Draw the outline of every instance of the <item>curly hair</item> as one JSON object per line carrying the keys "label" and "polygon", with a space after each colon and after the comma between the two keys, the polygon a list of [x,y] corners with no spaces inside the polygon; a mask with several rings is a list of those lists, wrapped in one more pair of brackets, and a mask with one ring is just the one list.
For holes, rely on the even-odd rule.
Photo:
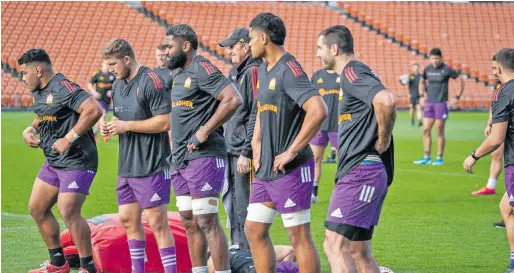
{"label": "curly hair", "polygon": [[191,46],[193,50],[197,50],[199,44],[197,35],[191,26],[190,26],[186,24],[175,24],[170,26],[169,26],[166,31],[166,36],[170,36],[169,35],[180,38],[186,41],[190,42]]}
{"label": "curly hair", "polygon": [[25,64],[36,63],[44,63],[50,65],[52,64],[49,56],[45,50],[43,49],[31,49],[21,55],[17,61],[19,65]]}

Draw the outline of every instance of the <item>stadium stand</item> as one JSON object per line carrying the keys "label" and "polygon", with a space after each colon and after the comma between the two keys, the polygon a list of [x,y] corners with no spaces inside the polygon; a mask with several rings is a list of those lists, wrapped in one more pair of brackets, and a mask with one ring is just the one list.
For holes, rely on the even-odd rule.
{"label": "stadium stand", "polygon": [[[164,41],[165,28],[153,21],[136,10],[120,2],[4,2],[2,6],[2,62],[7,64],[12,68],[19,70],[17,60],[24,51],[36,47],[45,48],[51,57],[56,72],[61,72],[85,89],[92,73],[100,67],[101,57],[101,47],[111,39],[120,37],[126,39],[133,45],[137,58],[141,63],[150,67],[156,67],[155,52],[155,47]],[[17,100],[15,95],[8,95],[2,83],[2,106],[23,106],[22,100]],[[225,74],[232,68],[223,61],[211,56],[206,52],[200,50],[200,54],[210,58]],[[4,82],[4,74],[1,81]]]}
{"label": "stadium stand", "polygon": [[13,107],[17,106],[22,107],[28,107],[32,105],[33,100],[32,96],[27,89],[24,83],[23,84],[20,80],[9,73],[4,73],[2,70],[1,74],[2,84],[1,82],[2,94],[1,103],[2,107]]}
{"label": "stadium stand", "polygon": [[425,53],[432,47],[440,47],[447,59],[451,59],[456,68],[461,68],[482,81],[488,82],[490,73],[490,61],[492,53],[500,49],[514,44],[514,38],[510,26],[514,25],[514,3],[464,3],[434,2],[351,2],[340,5],[353,16],[367,21],[379,27],[382,31],[386,31],[392,36],[411,43]]}
{"label": "stadium stand", "polygon": [[[145,9],[140,12],[120,2],[7,2],[2,4],[2,62],[16,69],[16,61],[23,51],[33,47],[42,47],[48,50],[56,69],[85,88],[91,74],[100,64],[100,50],[108,40],[118,37],[125,38],[132,43],[139,61],[150,67],[155,66],[154,49],[163,39],[166,28],[158,23],[164,21],[169,24],[182,23],[190,24],[197,32],[201,43],[208,48],[199,51],[227,74],[232,66],[226,62],[229,58],[217,43],[228,36],[235,27],[248,26],[251,19],[260,12],[270,11],[282,17],[287,27],[286,49],[295,55],[309,75],[320,68],[320,61],[316,57],[315,43],[320,30],[335,24],[348,25],[354,35],[357,57],[372,67],[388,88],[396,93],[400,107],[408,107],[407,89],[399,83],[398,76],[409,71],[410,64],[415,61],[424,66],[428,64],[422,55],[413,54],[392,39],[398,40],[426,54],[430,47],[440,44],[447,62],[484,81],[488,81],[490,54],[502,46],[496,36],[506,36],[507,28],[500,30],[499,23],[502,19],[483,19],[496,16],[476,16],[473,26],[484,24],[474,35],[485,35],[481,29],[493,30],[493,37],[476,43],[470,43],[466,35],[471,35],[471,26],[456,35],[452,25],[452,32],[442,33],[439,38],[432,34],[444,23],[436,23],[437,19],[451,10],[463,13],[480,9],[492,13],[495,4],[408,3],[373,3],[373,9],[369,11],[371,3],[340,3],[356,21],[320,3],[264,2],[140,2]],[[458,106],[466,108],[488,107],[490,91],[480,82],[470,79],[466,81],[466,91]],[[14,100],[2,97],[3,106],[21,106],[20,100]],[[366,27],[363,21],[389,35],[385,37]],[[444,29],[450,29],[452,16],[445,16]],[[440,15],[433,12],[422,12],[428,7],[442,10]],[[506,16],[514,5],[507,5],[510,9],[501,12],[501,16]],[[399,15],[401,19],[388,20],[391,14]],[[429,18],[430,24],[421,24],[421,18]],[[455,90],[452,82],[449,90]],[[466,45],[469,49],[461,50]],[[36,24],[43,21],[47,24]]]}

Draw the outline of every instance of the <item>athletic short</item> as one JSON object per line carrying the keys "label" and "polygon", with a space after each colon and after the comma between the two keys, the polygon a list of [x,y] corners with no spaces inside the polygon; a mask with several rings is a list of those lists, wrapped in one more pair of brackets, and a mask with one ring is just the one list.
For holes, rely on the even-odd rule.
{"label": "athletic short", "polygon": [[108,112],[110,107],[109,103],[106,102],[101,100],[97,100],[98,104],[99,103],[103,110],[106,110],[104,111]]}
{"label": "athletic short", "polygon": [[42,166],[37,176],[39,179],[48,184],[59,188],[59,193],[72,193],[89,194],[89,190],[96,174],[96,171],[88,170],[60,170],[53,167],[46,161]]}
{"label": "athletic short", "polygon": [[310,142],[311,145],[322,146],[324,147],[328,145],[328,144],[330,140],[330,143],[331,147],[336,148],[338,147],[338,133],[336,132],[330,132],[322,130],[319,130]]}
{"label": "athletic short", "polygon": [[505,185],[507,193],[509,198],[510,206],[513,207],[514,207],[514,165],[510,165],[505,168]]}
{"label": "athletic short", "polygon": [[117,190],[117,195],[118,205],[122,205],[137,202],[141,208],[149,208],[159,206],[163,204],[168,204],[170,200],[171,185],[170,172],[169,168],[150,176],[144,177],[122,177],[118,176],[116,192]]}
{"label": "athletic short", "polygon": [[182,196],[189,195],[195,197],[204,197],[218,195],[221,191],[223,187],[225,170],[227,162],[225,158],[207,157],[199,158],[189,161],[187,167],[182,169],[172,169],[171,173],[171,177],[174,187],[175,196]]}
{"label": "athletic short", "polygon": [[388,191],[387,181],[387,174],[384,165],[380,162],[369,165],[360,164],[344,176],[339,178],[333,190],[328,210],[328,213],[325,225],[328,229],[338,233],[351,240],[370,240],[365,237],[361,238],[355,234],[364,233],[371,237],[373,227],[378,224],[382,206]]}
{"label": "athletic short", "polygon": [[313,184],[314,166],[314,161],[310,160],[302,166],[294,170],[290,173],[276,180],[266,181],[255,178],[251,186],[249,204],[256,203],[273,202],[275,209],[279,211],[281,214],[294,212],[307,209],[310,209]]}
{"label": "athletic short", "polygon": [[449,115],[449,111],[448,104],[445,102],[441,102],[435,103],[431,102],[427,102],[425,105],[424,112],[424,118],[428,118],[442,120],[447,120]]}
{"label": "athletic short", "polygon": [[414,107],[419,104],[420,99],[419,95],[418,97],[410,97],[410,104]]}

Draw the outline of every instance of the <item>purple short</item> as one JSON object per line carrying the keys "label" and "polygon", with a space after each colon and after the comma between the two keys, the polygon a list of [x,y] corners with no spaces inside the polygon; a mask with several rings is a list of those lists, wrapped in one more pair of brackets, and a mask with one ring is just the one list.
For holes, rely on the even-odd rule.
{"label": "purple short", "polygon": [[326,147],[330,140],[330,144],[332,147],[337,149],[338,145],[338,133],[336,132],[330,132],[321,130],[316,133],[316,134],[310,142],[311,145],[320,146]]}
{"label": "purple short", "polygon": [[176,196],[182,196],[189,195],[195,197],[204,197],[218,195],[221,191],[223,187],[225,177],[226,159],[224,158],[208,157],[198,158],[190,161],[187,167],[183,169],[172,169],[171,177],[173,182],[174,190]]}
{"label": "purple short", "polygon": [[428,118],[442,120],[447,120],[449,115],[449,111],[448,104],[445,102],[441,102],[435,103],[431,102],[427,102],[425,105],[424,112],[424,118]]}
{"label": "purple short", "polygon": [[150,176],[144,177],[122,177],[118,176],[116,192],[117,190],[117,195],[118,205],[122,205],[137,202],[141,208],[149,208],[159,206],[163,204],[168,204],[170,200],[171,182],[170,177],[171,177],[169,168]]}
{"label": "purple short", "polygon": [[339,178],[333,190],[329,206],[327,218],[327,222],[339,223],[368,229],[378,224],[379,219],[383,203],[388,191],[387,180],[387,174],[384,165],[381,163],[370,165],[359,165],[344,176]]}
{"label": "purple short", "polygon": [[514,165],[510,165],[505,168],[505,185],[509,200],[510,200],[510,206],[513,207],[514,207]]}
{"label": "purple short", "polygon": [[38,178],[44,182],[59,188],[59,193],[77,193],[84,194],[88,195],[91,185],[96,174],[96,172],[91,170],[60,170],[50,166],[48,162],[45,162],[40,169],[39,173],[37,175]]}
{"label": "purple short", "polygon": [[287,262],[281,261],[283,262],[277,262],[276,265],[276,273],[300,273],[299,269],[297,264],[293,262]]}
{"label": "purple short", "polygon": [[104,101],[98,100],[97,102],[99,103],[102,108],[103,109],[107,112],[109,111],[110,105]]}
{"label": "purple short", "polygon": [[310,160],[302,166],[294,170],[290,173],[276,180],[268,181],[261,180],[257,178],[252,182],[250,193],[250,199],[249,203],[256,203],[273,202],[275,208],[282,214],[308,209],[311,207],[311,198],[313,185],[314,171],[314,161]]}

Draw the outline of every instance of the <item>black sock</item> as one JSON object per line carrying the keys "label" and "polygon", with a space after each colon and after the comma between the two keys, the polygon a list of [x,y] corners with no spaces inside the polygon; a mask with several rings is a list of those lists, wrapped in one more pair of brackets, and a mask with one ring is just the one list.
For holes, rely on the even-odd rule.
{"label": "black sock", "polygon": [[93,261],[93,257],[91,256],[87,256],[89,257],[80,258],[80,267],[89,271],[89,273],[96,273],[97,271],[95,265]]}
{"label": "black sock", "polygon": [[333,149],[331,154],[331,156],[330,154],[331,159],[335,159],[336,157],[336,153]]}
{"label": "black sock", "polygon": [[61,247],[54,249],[48,249],[51,261],[51,264],[58,267],[63,266],[66,262],[63,251],[63,248]]}
{"label": "black sock", "polygon": [[314,196],[318,196],[318,186],[316,182],[315,185],[313,187],[313,194]]}

